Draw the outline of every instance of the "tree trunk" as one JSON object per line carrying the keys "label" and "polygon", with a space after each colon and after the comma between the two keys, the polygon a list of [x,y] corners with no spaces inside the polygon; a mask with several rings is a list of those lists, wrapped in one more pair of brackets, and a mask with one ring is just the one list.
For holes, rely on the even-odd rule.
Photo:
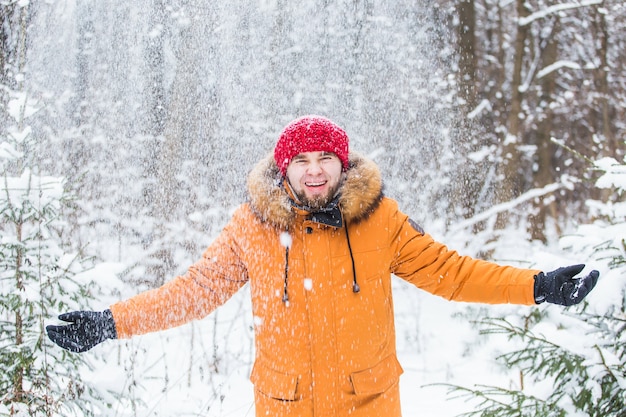
{"label": "tree trunk", "polygon": [[609,41],[609,34],[607,26],[605,14],[599,13],[596,8],[594,23],[595,31],[598,37],[598,48],[597,53],[600,63],[598,67],[594,72],[595,85],[598,90],[598,109],[601,126],[600,131],[605,140],[607,145],[604,151],[605,155],[621,160],[624,155],[618,155],[619,146],[616,136],[613,131],[611,108],[609,98],[611,94],[607,77],[610,66],[607,58]]}
{"label": "tree trunk", "polygon": [[[76,58],[76,75],[74,83],[74,93],[72,103],[72,114],[74,127],[79,127],[83,125],[88,118],[88,114],[89,108],[86,97],[90,86],[89,77],[92,72],[91,63],[90,59],[94,53],[93,39],[94,33],[94,27],[91,9],[91,5],[85,2],[81,2],[77,5],[79,12],[77,13],[78,25],[78,38]],[[72,155],[80,152],[73,148],[75,141],[71,141],[66,145],[70,148],[66,150],[68,155]]]}
{"label": "tree trunk", "polygon": [[181,170],[181,165],[184,160],[191,160],[197,151],[196,141],[209,139],[198,137],[199,127],[203,113],[201,109],[208,105],[202,102],[201,88],[203,81],[200,76],[200,70],[204,65],[211,64],[204,62],[202,52],[206,47],[205,38],[203,34],[203,27],[212,26],[216,16],[207,16],[202,19],[194,18],[190,20],[190,25],[181,30],[180,43],[175,49],[176,63],[176,72],[174,76],[167,105],[167,117],[165,121],[163,133],[163,140],[158,159],[158,185],[157,214],[158,218],[167,221],[172,220],[172,216],[177,216],[183,206],[188,200],[189,196],[179,187],[180,183],[177,177]]}
{"label": "tree trunk", "polygon": [[149,24],[145,51],[147,71],[147,83],[146,98],[148,115],[147,113],[146,133],[154,137],[158,137],[163,134],[166,117],[166,98],[164,82],[164,45],[166,26],[166,22],[165,5],[163,0],[153,0],[152,9],[149,15]]}
{"label": "tree trunk", "polygon": [[[200,125],[204,122],[203,117],[206,113],[201,110],[213,104],[203,102],[202,90],[203,82],[200,71],[207,63],[205,53],[207,42],[205,29],[214,27],[217,17],[211,14],[201,18],[197,16],[191,19],[189,26],[180,29],[180,39],[174,50],[176,58],[176,69],[167,104],[167,117],[164,124],[161,146],[158,153],[154,211],[158,226],[155,234],[155,238],[165,238],[153,254],[159,260],[153,271],[159,285],[174,270],[175,266],[173,247],[166,242],[168,223],[184,217],[185,209],[193,205],[195,195],[190,187],[185,187],[185,182],[181,181],[182,166],[184,162],[194,160],[199,151],[198,141],[214,140],[214,138],[200,137]],[[197,0],[198,5],[203,4],[201,0]]]}
{"label": "tree trunk", "polygon": [[[499,202],[510,201],[521,193],[519,170],[520,156],[518,150],[518,145],[521,139],[520,134],[520,125],[522,114],[522,103],[523,99],[522,86],[523,65],[528,34],[528,26],[518,24],[513,53],[514,54],[513,71],[511,85],[511,99],[507,119],[507,130],[500,151],[500,158],[498,168],[498,178],[500,187],[497,193]],[[528,15],[528,11],[525,5],[525,0],[516,0],[516,8],[519,21]],[[502,212],[498,217],[497,228],[504,228],[508,223],[508,212]]]}
{"label": "tree trunk", "polygon": [[[541,93],[538,99],[541,116],[536,129],[537,159],[538,167],[534,175],[534,184],[535,188],[541,188],[553,182],[554,178],[553,162],[554,146],[551,140],[553,128],[553,113],[551,109],[551,104],[554,100],[557,73],[553,72],[544,76],[540,81]],[[556,219],[556,206],[554,200],[548,197],[549,203],[545,204],[542,196],[536,201],[534,210],[529,217],[530,234],[532,239],[541,241],[545,243],[547,239],[545,234],[546,220],[549,215]],[[553,30],[547,36],[541,58],[541,67],[545,68],[555,63],[558,58],[558,51],[556,39],[559,28],[558,18],[554,24]]]}
{"label": "tree trunk", "polygon": [[470,111],[474,109],[476,105],[476,76],[477,60],[475,46],[476,41],[475,28],[475,9],[474,0],[459,0],[457,4],[457,11],[459,19],[459,24],[457,30],[457,44],[459,60],[458,62],[459,68],[458,80],[460,96],[464,101],[467,110]]}
{"label": "tree trunk", "polygon": [[[16,225],[16,240],[20,243],[20,247],[16,249],[15,278],[16,291],[20,292],[24,292],[25,288],[22,275],[23,256],[22,241],[22,223],[21,218]],[[20,402],[23,400],[24,394],[24,375],[26,370],[22,358],[18,356],[19,362],[16,364],[14,374],[14,396],[13,401]],[[21,312],[18,307],[15,311],[15,347],[20,347],[24,342],[23,338],[24,326]]]}
{"label": "tree trunk", "polygon": [[158,198],[157,188],[159,185],[157,180],[159,168],[159,156],[166,118],[166,96],[164,78],[164,43],[166,28],[165,8],[163,0],[152,0],[146,37],[145,47],[146,84],[145,95],[146,118],[144,132],[149,138],[147,145],[144,168],[144,177],[150,179],[144,186],[143,193],[144,205],[149,206],[154,216],[159,210],[156,206]]}
{"label": "tree trunk", "polygon": [[[477,66],[476,36],[475,32],[476,22],[475,5],[474,0],[458,0],[456,8],[459,21],[457,31],[458,71],[457,77],[458,83],[458,93],[461,100],[461,116],[459,122],[459,144],[468,154],[485,145],[480,140],[472,141],[471,137],[476,137],[473,124],[468,118],[468,114],[475,109],[477,102],[477,88],[476,84]],[[482,184],[481,177],[476,171],[484,172],[486,164],[477,162],[468,166],[459,172],[460,176],[458,181],[455,181],[455,195],[461,199],[464,217],[469,218],[474,215]]]}

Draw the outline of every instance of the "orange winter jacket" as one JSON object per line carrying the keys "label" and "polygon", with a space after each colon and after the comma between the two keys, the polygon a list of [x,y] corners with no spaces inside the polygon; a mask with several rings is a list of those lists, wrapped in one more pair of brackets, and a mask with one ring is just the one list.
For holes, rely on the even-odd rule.
{"label": "orange winter jacket", "polygon": [[240,206],[222,232],[187,273],[158,288],[111,306],[119,337],[123,338],[176,326],[206,316],[226,301],[245,283],[250,283],[254,321],[256,359],[251,376],[255,389],[256,416],[401,416],[398,382],[402,371],[396,355],[391,279],[392,273],[422,289],[450,300],[490,303],[534,304],[533,277],[538,271],[503,266],[462,256],[438,243],[398,209],[396,202],[383,196],[379,169],[368,159],[353,152],[336,210],[325,215],[311,214],[295,209],[280,180],[280,173],[271,156],[264,159],[250,173],[248,184],[249,202]]}

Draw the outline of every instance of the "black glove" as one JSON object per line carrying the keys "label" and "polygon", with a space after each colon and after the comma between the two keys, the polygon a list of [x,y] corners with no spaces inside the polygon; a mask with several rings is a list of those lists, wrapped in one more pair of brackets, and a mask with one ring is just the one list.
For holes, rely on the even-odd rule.
{"label": "black glove", "polygon": [[591,271],[586,277],[573,278],[584,269],[585,264],[563,267],[551,272],[545,273],[541,272],[535,275],[534,292],[535,302],[538,304],[545,302],[567,306],[575,305],[582,301],[587,294],[593,289],[597,282],[599,276],[599,272],[595,270]]}
{"label": "black glove", "polygon": [[117,335],[115,324],[111,311],[108,309],[102,312],[86,311],[76,311],[59,315],[58,318],[63,321],[71,323],[67,325],[47,325],[46,330],[49,338],[55,343],[63,348],[73,352],[84,352],[92,348],[96,345],[108,339],[116,339]]}

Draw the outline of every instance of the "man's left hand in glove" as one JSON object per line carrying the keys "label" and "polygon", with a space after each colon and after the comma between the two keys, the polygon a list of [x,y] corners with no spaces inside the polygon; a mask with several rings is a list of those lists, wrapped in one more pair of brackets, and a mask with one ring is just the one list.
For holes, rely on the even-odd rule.
{"label": "man's left hand in glove", "polygon": [[545,302],[567,306],[574,305],[580,303],[595,286],[599,277],[599,272],[596,270],[591,271],[587,276],[579,277],[574,277],[584,269],[585,265],[579,264],[560,268],[554,271],[546,273],[541,272],[535,275],[534,291],[535,301],[538,304]]}

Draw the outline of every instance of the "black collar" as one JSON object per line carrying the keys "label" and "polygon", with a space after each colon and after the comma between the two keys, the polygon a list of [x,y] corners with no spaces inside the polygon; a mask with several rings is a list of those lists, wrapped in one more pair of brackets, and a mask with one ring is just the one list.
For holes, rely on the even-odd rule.
{"label": "black collar", "polygon": [[343,218],[339,207],[336,200],[339,198],[335,198],[327,207],[311,212],[309,216],[310,220],[314,222],[330,226],[337,228],[343,227]]}
{"label": "black collar", "polygon": [[292,199],[290,199],[291,205],[296,209],[308,213],[307,218],[312,221],[321,224],[337,228],[343,227],[343,217],[338,204],[339,196],[338,194],[327,206],[319,209],[314,209],[305,205],[300,204]]}

